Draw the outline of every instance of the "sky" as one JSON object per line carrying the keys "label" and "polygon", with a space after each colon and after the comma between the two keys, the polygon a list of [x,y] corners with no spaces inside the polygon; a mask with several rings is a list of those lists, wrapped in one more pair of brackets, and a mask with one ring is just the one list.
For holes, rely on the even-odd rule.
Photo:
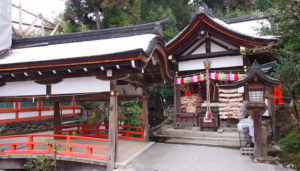
{"label": "sky", "polygon": [[[65,5],[65,0],[12,0],[12,3],[18,6],[21,2],[22,4],[23,9],[25,9],[35,14],[39,14],[39,13],[43,14],[44,18],[46,18],[51,21],[60,13],[64,11]],[[23,22],[31,24],[34,21],[35,17],[24,12],[22,13],[23,17]],[[13,7],[12,8],[12,20],[15,21],[19,21],[19,13],[17,8]],[[36,23],[39,25],[40,25],[40,20]]]}

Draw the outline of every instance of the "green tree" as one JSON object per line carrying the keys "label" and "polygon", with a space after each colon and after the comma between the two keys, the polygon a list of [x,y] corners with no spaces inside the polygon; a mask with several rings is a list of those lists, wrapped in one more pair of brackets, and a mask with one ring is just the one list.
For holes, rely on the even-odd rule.
{"label": "green tree", "polygon": [[140,106],[141,106],[141,102],[139,101],[121,101],[120,103],[119,101],[119,106],[121,117],[119,117],[123,120],[124,124],[124,125],[137,126],[141,126],[142,120],[141,122],[141,118],[142,110]]}
{"label": "green tree", "polygon": [[194,7],[189,2],[191,1],[187,0],[171,0],[173,1],[167,0],[141,0],[141,15],[142,21],[145,21],[146,17],[147,19],[150,11],[155,11],[154,7],[156,6],[157,7],[159,6],[166,10],[167,9],[171,9],[172,13],[172,16],[170,17],[174,16],[176,20],[176,24],[175,25],[178,30],[181,30],[187,26],[191,20],[191,14],[194,9]]}
{"label": "green tree", "polygon": [[170,40],[177,35],[179,31],[177,27],[176,28],[176,23],[177,23],[174,15],[173,14],[171,9],[169,8],[164,8],[161,6],[160,6],[153,3],[150,5],[150,9],[148,13],[148,14],[144,20],[145,23],[153,22],[168,18],[170,19],[170,23],[166,25],[164,29],[163,30],[163,37],[166,42]]}
{"label": "green tree", "polygon": [[[140,16],[140,2],[137,0],[66,0],[66,8],[63,14],[63,18],[66,23],[67,28],[67,32],[78,32],[80,31],[101,29],[101,26],[104,26],[104,28],[109,28],[122,26],[126,26],[132,24],[138,23]],[[105,18],[101,23],[101,17]]]}
{"label": "green tree", "polygon": [[281,37],[277,43],[273,43],[266,47],[260,47],[251,51],[255,52],[266,52],[270,53],[275,56],[276,56],[278,63],[276,71],[276,75],[279,75],[283,86],[284,95],[286,96],[286,100],[292,100],[295,105],[295,117],[299,123],[299,118],[298,109],[300,105],[300,95],[299,97],[300,89],[300,35],[300,1],[296,0],[276,0],[272,2],[272,7],[267,14],[273,17],[275,22],[274,27],[270,28],[266,27],[262,29],[262,35],[272,35]]}

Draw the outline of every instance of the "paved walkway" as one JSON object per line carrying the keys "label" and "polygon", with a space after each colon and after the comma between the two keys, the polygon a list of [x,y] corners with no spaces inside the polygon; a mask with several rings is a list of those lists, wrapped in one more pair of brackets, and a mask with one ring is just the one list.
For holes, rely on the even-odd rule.
{"label": "paved walkway", "polygon": [[187,145],[167,144],[157,143],[146,151],[133,162],[126,168],[132,168],[138,171],[283,171],[287,169],[274,165],[258,163],[253,163],[248,156],[241,155],[239,150],[216,147],[198,146]]}

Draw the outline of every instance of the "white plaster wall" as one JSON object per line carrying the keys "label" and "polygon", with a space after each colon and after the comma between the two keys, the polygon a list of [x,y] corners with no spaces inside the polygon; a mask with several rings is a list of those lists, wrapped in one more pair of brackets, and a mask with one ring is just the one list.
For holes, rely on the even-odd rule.
{"label": "white plaster wall", "polygon": [[94,77],[82,77],[80,78],[71,78],[65,79],[61,82],[56,84],[53,84],[52,87],[51,92],[52,90],[52,94],[67,94],[86,93],[90,93],[105,92],[110,91],[110,81],[105,81],[99,80]]}
{"label": "white plaster wall", "polygon": [[15,119],[16,116],[15,113],[0,113],[0,120],[9,119]]}
{"label": "white plaster wall", "polygon": [[[243,66],[243,58],[240,54],[239,56],[229,56],[225,57],[209,58],[208,60],[212,61],[211,62],[211,68],[223,68],[228,67]],[[206,59],[195,59],[197,60],[192,60],[179,62],[179,71],[183,71],[198,70],[205,69],[203,63]]]}
{"label": "white plaster wall", "polygon": [[194,43],[194,45],[193,45],[181,55],[184,56],[185,56],[189,53],[196,47],[203,42],[203,38],[202,40],[197,41],[199,42]]}
{"label": "white plaster wall", "polygon": [[42,85],[38,84],[33,81],[24,81],[20,82],[7,82],[5,86],[1,87],[0,88],[0,96],[17,96],[34,95],[45,95],[46,93],[46,85]]}
{"label": "white plaster wall", "polygon": [[224,49],[224,48],[220,46],[215,44],[216,43],[211,43],[211,52],[218,52],[223,51],[227,51],[227,49]]}
{"label": "white plaster wall", "polygon": [[236,50],[234,49],[240,49],[232,45],[221,40],[217,38],[212,36],[211,38],[210,36],[211,39],[217,41],[219,43],[220,43],[225,46],[230,47],[230,49]]}
{"label": "white plaster wall", "polygon": [[54,114],[54,111],[52,110],[48,110],[50,111],[41,111],[41,116],[49,116]]}
{"label": "white plaster wall", "polygon": [[39,116],[38,111],[31,111],[29,112],[19,112],[19,118],[36,117],[38,117]]}
{"label": "white plaster wall", "polygon": [[203,45],[202,45],[194,51],[191,55],[200,54],[206,53],[206,48],[204,43]]}
{"label": "white plaster wall", "polygon": [[62,114],[72,114],[73,112],[73,110],[71,109],[64,109],[63,111],[62,109]]}

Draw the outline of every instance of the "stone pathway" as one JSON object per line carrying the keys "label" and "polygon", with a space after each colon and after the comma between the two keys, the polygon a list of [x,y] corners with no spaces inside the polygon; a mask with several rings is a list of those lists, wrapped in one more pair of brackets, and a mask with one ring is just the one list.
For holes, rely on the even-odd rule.
{"label": "stone pathway", "polygon": [[128,169],[132,168],[135,171],[227,171],[231,170],[238,171],[284,171],[289,170],[287,169],[276,165],[257,163],[253,163],[249,156],[241,155],[239,150],[233,149],[228,149],[217,147],[198,146],[188,145],[183,145],[167,144],[157,143],[150,148],[127,167]]}

